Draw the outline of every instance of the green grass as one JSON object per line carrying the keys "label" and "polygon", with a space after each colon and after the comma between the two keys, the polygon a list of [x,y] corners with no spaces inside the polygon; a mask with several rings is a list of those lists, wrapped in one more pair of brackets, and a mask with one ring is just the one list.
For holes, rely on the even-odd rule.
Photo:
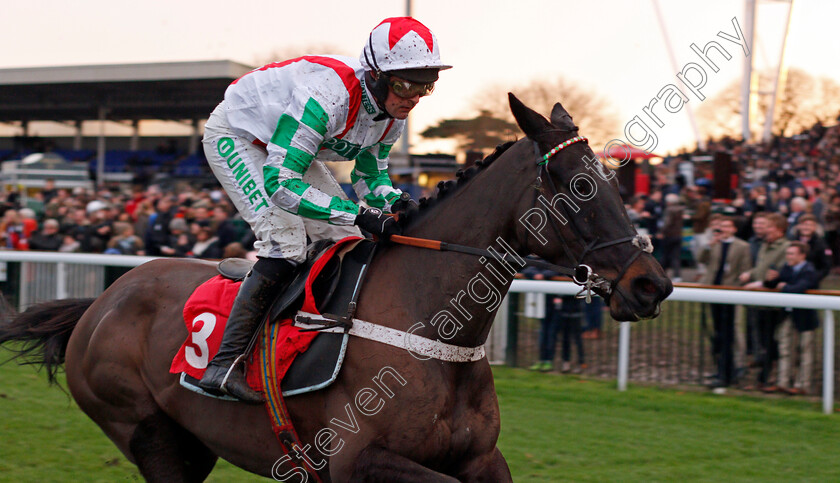
{"label": "green grass", "polygon": [[[800,400],[722,396],[636,386],[620,394],[611,382],[548,374],[537,374],[518,369],[494,368],[502,413],[501,449],[510,464],[515,481],[840,481],[840,466],[836,462],[840,447],[840,416],[821,415],[818,403]],[[142,481],[137,471],[65,394],[55,387],[48,388],[43,374],[37,374],[30,366],[0,365],[0,481]],[[254,481],[258,478],[220,461],[209,481]],[[8,353],[0,350],[0,360],[6,360]]]}
{"label": "green grass", "polygon": [[821,414],[818,403],[801,400],[719,396],[704,392],[686,392],[646,387],[632,387],[625,393],[616,392],[613,382],[532,373],[514,369],[496,369],[495,374],[502,412],[502,432],[499,445],[517,481],[837,481],[840,477],[837,455],[840,450],[840,415],[828,416]]}

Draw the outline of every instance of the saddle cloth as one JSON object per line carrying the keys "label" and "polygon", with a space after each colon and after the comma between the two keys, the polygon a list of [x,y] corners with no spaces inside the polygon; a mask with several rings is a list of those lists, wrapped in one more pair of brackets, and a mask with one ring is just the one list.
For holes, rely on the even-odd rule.
{"label": "saddle cloth", "polygon": [[[297,357],[307,351],[316,339],[321,339],[312,350],[318,354],[309,355],[299,364],[295,364],[294,374],[288,374],[293,383],[289,388],[284,381],[282,390],[284,397],[326,387],[337,376],[348,334],[321,334],[317,332],[306,332],[292,324],[292,318],[278,318],[277,304],[289,304],[288,299],[298,297],[294,294],[285,293],[279,296],[278,301],[269,313],[270,320],[265,325],[255,349],[246,362],[247,381],[253,389],[263,392],[280,387]],[[203,375],[209,362],[218,351],[233,302],[241,282],[217,275],[198,287],[185,304],[183,314],[189,335],[171,362],[170,373],[181,374],[181,384],[188,389],[204,393],[194,385]],[[341,260],[347,252],[355,249],[361,239],[357,237],[348,237],[336,243],[313,262],[304,267],[304,283],[291,283],[290,291],[296,286],[303,300],[300,310],[318,312],[334,295],[343,292],[337,279],[350,279],[353,275],[342,269],[337,277]],[[291,307],[286,307],[286,315],[293,315],[298,305],[293,303]],[[265,374],[271,374],[271,388],[266,387]],[[364,242],[362,246],[373,244]]]}

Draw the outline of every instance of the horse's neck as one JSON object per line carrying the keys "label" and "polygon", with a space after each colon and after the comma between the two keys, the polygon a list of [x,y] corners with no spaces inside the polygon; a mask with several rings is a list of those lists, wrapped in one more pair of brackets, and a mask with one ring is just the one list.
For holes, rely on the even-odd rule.
{"label": "horse's neck", "polygon": [[[377,261],[371,274],[376,273],[377,283],[382,289],[395,294],[390,307],[398,314],[389,325],[405,330],[413,326],[412,333],[461,346],[476,346],[484,344],[495,314],[513,278],[511,271],[521,268],[471,255],[392,245]],[[502,254],[511,246],[515,226],[516,198],[524,193],[529,184],[521,180],[527,173],[521,172],[507,160],[507,166],[492,165],[447,198],[440,201],[423,219],[406,231],[406,235],[443,241],[484,249],[492,248]]]}

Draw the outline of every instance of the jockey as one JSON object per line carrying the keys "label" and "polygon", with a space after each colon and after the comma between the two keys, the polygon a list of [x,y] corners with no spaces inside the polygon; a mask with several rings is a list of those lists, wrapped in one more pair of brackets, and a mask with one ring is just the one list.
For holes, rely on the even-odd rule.
{"label": "jockey", "polygon": [[[422,97],[431,94],[439,71],[452,67],[441,63],[437,39],[427,27],[411,17],[386,18],[371,33],[359,59],[335,56],[306,56],[257,68],[232,83],[206,123],[203,142],[208,164],[245,221],[249,223],[256,236],[257,262],[242,282],[225,329],[220,348],[198,385],[212,394],[226,393],[246,402],[262,402],[262,396],[248,387],[242,370],[233,370],[275,296],[291,282],[297,264],[304,261],[308,235],[312,241],[360,235],[359,228],[385,239],[400,232],[395,220],[382,213],[404,210],[412,201],[392,186],[387,170],[390,150],[401,135],[408,115]],[[350,201],[322,161],[355,161],[351,177],[354,190],[368,208]]]}

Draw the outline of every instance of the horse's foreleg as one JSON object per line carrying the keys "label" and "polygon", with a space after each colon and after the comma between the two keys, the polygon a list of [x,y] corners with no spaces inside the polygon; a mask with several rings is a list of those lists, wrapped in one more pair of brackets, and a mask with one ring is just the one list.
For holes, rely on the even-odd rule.
{"label": "horse's foreleg", "polygon": [[[432,470],[423,466],[418,463],[380,447],[370,446],[358,454],[348,479],[347,474],[340,475],[331,474],[333,481],[386,482],[392,482],[397,481],[409,483],[441,482],[458,483],[457,479]],[[331,464],[331,470],[338,474],[340,465]]]}
{"label": "horse's foreleg", "polygon": [[509,482],[513,481],[509,468],[504,458],[497,447],[494,451],[486,455],[474,459],[465,464],[465,468],[459,473],[459,480],[463,482],[490,482],[494,483]]}

